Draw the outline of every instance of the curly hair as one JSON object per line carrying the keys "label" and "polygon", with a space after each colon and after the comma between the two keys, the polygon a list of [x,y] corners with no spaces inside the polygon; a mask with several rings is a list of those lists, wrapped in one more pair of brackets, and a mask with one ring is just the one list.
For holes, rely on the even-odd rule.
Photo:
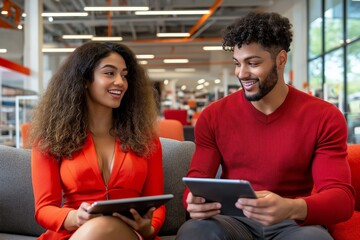
{"label": "curly hair", "polygon": [[290,51],[290,46],[293,34],[291,30],[292,26],[288,18],[283,17],[277,13],[267,13],[251,12],[242,18],[238,19],[232,24],[227,27],[223,30],[223,49],[232,51],[235,46],[239,48],[244,44],[257,43],[264,47],[267,51],[278,50],[285,50],[286,52]]}
{"label": "curly hair", "polygon": [[76,49],[53,76],[33,113],[31,125],[31,142],[44,152],[53,156],[57,159],[64,157],[69,158],[83,147],[88,134],[88,115],[86,101],[85,84],[93,82],[94,70],[102,59],[108,56],[113,52],[117,53],[124,58],[128,71],[127,77],[128,83],[128,88],[119,107],[113,110],[113,123],[112,130],[121,143],[121,150],[126,151],[131,150],[140,156],[146,156],[154,149],[153,140],[156,135],[155,124],[158,114],[156,99],[156,92],[146,72],[137,61],[135,54],[126,46],[121,44],[111,43],[88,42]]}

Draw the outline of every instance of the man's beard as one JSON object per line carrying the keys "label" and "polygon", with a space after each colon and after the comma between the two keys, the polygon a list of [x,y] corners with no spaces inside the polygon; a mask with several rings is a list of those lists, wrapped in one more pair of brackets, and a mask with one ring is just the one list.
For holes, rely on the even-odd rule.
{"label": "man's beard", "polygon": [[[244,93],[245,98],[249,101],[258,101],[260,100],[270,92],[275,86],[278,80],[278,77],[276,64],[275,63],[272,69],[265,79],[262,81],[261,81],[258,79],[257,78],[259,85],[259,91],[253,95],[247,95],[245,90],[243,91]],[[239,79],[242,87],[244,90],[244,88],[242,85],[241,80],[250,80],[255,78],[250,78],[248,79]]]}

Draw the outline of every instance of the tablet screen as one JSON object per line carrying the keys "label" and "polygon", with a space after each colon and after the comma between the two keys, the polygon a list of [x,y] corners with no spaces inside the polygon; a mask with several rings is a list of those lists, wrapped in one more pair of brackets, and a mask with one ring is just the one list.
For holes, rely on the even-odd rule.
{"label": "tablet screen", "polygon": [[203,178],[193,178],[185,177],[182,179],[194,196],[200,196],[205,198],[209,202],[220,202],[222,205],[221,214],[225,215],[244,216],[241,210],[235,207],[235,204],[238,198],[256,198],[256,195],[251,185],[248,181],[244,180],[225,179]]}
{"label": "tablet screen", "polygon": [[143,197],[127,198],[110,200],[98,201],[93,203],[88,211],[90,213],[100,213],[106,215],[112,215],[112,213],[116,212],[125,216],[132,218],[132,214],[128,211],[132,208],[138,211],[141,216],[145,214],[149,209],[153,207],[157,208],[164,204],[175,196],[171,194],[165,194],[163,195],[149,196]]}

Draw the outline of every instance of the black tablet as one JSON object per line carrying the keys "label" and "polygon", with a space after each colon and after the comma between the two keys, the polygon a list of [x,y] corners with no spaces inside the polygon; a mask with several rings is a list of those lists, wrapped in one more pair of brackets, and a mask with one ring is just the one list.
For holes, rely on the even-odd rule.
{"label": "black tablet", "polygon": [[149,209],[153,207],[157,208],[164,204],[174,197],[172,194],[165,194],[163,195],[148,196],[142,197],[128,198],[109,200],[100,201],[94,202],[88,210],[89,213],[100,213],[106,215],[111,215],[116,212],[125,216],[132,218],[132,214],[128,211],[132,208],[138,211],[139,215],[144,215]]}
{"label": "black tablet", "polygon": [[217,202],[222,203],[221,214],[226,215],[240,216],[244,216],[242,211],[234,206],[238,198],[256,198],[256,195],[251,185],[248,181],[244,180],[225,179],[207,178],[194,178],[184,177],[183,181],[187,186],[194,196],[200,196],[204,198],[209,202]]}

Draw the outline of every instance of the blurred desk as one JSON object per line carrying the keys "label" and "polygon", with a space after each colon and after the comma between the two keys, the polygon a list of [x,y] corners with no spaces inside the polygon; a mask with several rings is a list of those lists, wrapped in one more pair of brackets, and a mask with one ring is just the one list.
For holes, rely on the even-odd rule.
{"label": "blurred desk", "polygon": [[0,144],[5,145],[11,146],[15,146],[15,131],[16,129],[14,125],[12,125],[0,124]]}

